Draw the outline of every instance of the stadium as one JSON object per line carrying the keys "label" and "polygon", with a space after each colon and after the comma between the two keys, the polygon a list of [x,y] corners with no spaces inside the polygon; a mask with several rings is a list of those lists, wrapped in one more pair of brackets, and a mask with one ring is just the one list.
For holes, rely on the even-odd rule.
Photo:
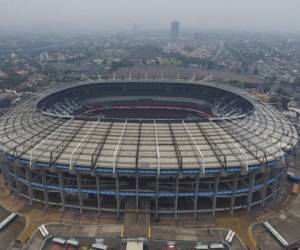
{"label": "stadium", "polygon": [[293,151],[298,140],[297,133],[292,124],[277,110],[240,90],[217,83],[165,80],[108,80],[73,85],[68,87],[43,94],[42,97],[32,97],[17,105],[1,117],[1,140],[0,147],[2,155],[1,170],[10,189],[29,200],[30,204],[34,202],[42,203],[45,207],[58,206],[63,210],[67,208],[79,209],[80,213],[93,210],[98,213],[111,212],[121,215],[127,207],[137,211],[148,210],[156,218],[165,214],[175,215],[188,214],[210,213],[214,216],[218,211],[228,211],[232,214],[236,209],[245,209],[249,211],[255,207],[265,206],[268,201],[276,198],[285,180],[287,158]]}

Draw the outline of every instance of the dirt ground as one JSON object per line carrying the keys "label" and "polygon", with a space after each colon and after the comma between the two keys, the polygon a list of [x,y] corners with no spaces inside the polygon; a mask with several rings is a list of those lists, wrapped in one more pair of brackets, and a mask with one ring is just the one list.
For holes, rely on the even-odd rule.
{"label": "dirt ground", "polygon": [[[18,216],[15,218],[2,229],[0,233],[0,242],[1,242],[0,246],[0,250],[6,250],[8,247],[13,245],[16,237],[19,233],[20,234],[25,227],[25,222],[24,218]],[[11,213],[5,209],[1,207],[0,208],[0,221],[2,221]]]}
{"label": "dirt ground", "polygon": [[258,246],[263,250],[271,249],[274,250],[282,250],[282,248],[280,244],[275,240],[274,239],[270,233],[262,224],[257,224],[253,226],[253,236],[256,240],[257,242],[257,246]]}

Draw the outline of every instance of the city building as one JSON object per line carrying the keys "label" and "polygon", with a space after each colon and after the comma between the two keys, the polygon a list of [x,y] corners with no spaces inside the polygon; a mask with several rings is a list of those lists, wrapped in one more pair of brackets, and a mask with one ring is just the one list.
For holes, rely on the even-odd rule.
{"label": "city building", "polygon": [[171,24],[171,39],[174,41],[178,40],[179,36],[180,23],[177,21],[173,21]]}

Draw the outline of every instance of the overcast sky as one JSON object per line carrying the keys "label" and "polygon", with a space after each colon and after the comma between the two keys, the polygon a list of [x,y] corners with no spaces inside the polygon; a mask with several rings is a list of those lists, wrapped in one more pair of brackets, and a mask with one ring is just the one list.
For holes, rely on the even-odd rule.
{"label": "overcast sky", "polygon": [[84,30],[93,31],[105,31],[109,30],[113,31],[130,29],[134,23],[145,29],[168,29],[171,21],[175,19],[181,22],[181,29],[210,30],[208,29],[227,30],[273,31],[300,33],[300,0],[0,0],[0,29],[4,30],[45,31],[51,31],[69,29],[73,31],[80,31]]}

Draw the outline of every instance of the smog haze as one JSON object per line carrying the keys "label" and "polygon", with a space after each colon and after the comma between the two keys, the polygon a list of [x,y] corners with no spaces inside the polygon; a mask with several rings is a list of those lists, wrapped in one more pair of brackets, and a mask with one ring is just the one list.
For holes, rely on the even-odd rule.
{"label": "smog haze", "polygon": [[130,29],[135,24],[146,30],[164,30],[168,29],[171,21],[176,20],[180,21],[183,29],[191,30],[230,30],[243,31],[276,32],[285,32],[300,33],[300,15],[297,13],[300,8],[300,1],[296,0],[225,0],[189,0],[185,1],[173,0],[126,0],[112,0],[108,1],[98,0],[27,0],[23,1],[19,0],[0,0],[0,30],[9,31],[62,31],[66,30],[75,31],[116,31]]}

